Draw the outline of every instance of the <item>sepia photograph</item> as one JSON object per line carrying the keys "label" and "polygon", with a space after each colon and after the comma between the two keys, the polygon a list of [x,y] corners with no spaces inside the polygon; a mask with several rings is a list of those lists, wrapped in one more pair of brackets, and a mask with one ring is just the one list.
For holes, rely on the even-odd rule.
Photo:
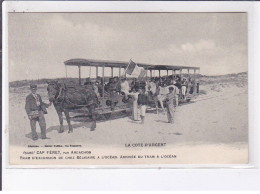
{"label": "sepia photograph", "polygon": [[166,165],[171,166],[183,164],[200,165],[235,164],[249,164],[248,139],[248,14],[244,12],[209,12],[205,13],[173,12],[169,13],[149,12],[132,13],[128,12],[58,13],[24,13],[8,12],[8,126],[7,130],[8,136],[9,166],[19,165],[36,167],[41,165],[82,166]]}

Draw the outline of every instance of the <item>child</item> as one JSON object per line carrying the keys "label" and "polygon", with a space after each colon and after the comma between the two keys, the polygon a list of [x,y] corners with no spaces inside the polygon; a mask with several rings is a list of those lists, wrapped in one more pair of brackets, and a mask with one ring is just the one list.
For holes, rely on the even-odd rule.
{"label": "child", "polygon": [[148,98],[145,94],[145,89],[143,88],[139,88],[139,93],[137,103],[140,110],[141,122],[141,124],[144,124],[145,115],[146,111],[146,106],[148,102]]}

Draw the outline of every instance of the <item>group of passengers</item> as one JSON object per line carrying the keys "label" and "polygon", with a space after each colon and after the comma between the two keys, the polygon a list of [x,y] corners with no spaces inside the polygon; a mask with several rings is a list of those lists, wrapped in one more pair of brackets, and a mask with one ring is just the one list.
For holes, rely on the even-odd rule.
{"label": "group of passengers", "polygon": [[[150,91],[152,95],[158,95],[160,91],[159,90],[166,87],[173,86],[173,87],[175,91],[180,97],[181,99],[186,100],[187,90],[187,88],[189,88],[189,92],[192,93],[194,89],[195,85],[195,83],[193,79],[184,77],[182,78],[178,75],[170,75],[172,76],[162,77],[152,77],[149,83],[148,82],[149,91]],[[155,89],[156,87],[156,91]]]}
{"label": "group of passengers", "polygon": [[[97,96],[99,97],[103,95],[103,85],[104,87],[104,92],[109,94],[114,93],[122,94],[127,96],[130,92],[136,91],[136,87],[139,87],[140,83],[142,83],[135,78],[133,80],[130,84],[124,76],[120,80],[119,77],[117,77],[109,78],[108,82],[103,84],[103,81],[101,77],[97,77],[97,78],[94,83],[90,78],[87,78],[85,83],[84,84],[87,88],[92,89],[96,92]],[[153,94],[154,95],[158,92],[159,86],[162,87],[166,87],[172,85],[176,86],[179,90],[181,99],[185,99],[187,92],[187,88],[189,88],[189,93],[193,93],[195,85],[194,80],[190,78],[186,78],[184,77],[182,78],[178,75],[170,75],[172,76],[158,77],[151,77],[149,81],[145,82],[144,81],[142,87],[145,87],[146,91],[146,93],[149,92]],[[153,91],[154,88],[158,89],[157,90],[157,91]]]}
{"label": "group of passengers", "polygon": [[[185,100],[187,92],[192,93],[195,88],[195,84],[194,80],[189,77],[185,78],[185,77],[182,78],[178,75],[169,75],[171,76],[159,77],[152,77],[147,81],[140,81],[135,78],[129,83],[126,77],[117,77],[109,78],[109,80],[106,84],[101,77],[97,77],[96,81],[92,81],[89,77],[84,84],[86,88],[94,90],[98,97],[102,97],[103,94],[109,96],[111,100],[111,108],[112,110],[118,101],[120,95],[123,95],[123,102],[127,102],[129,98],[133,98],[133,120],[140,120],[144,123],[145,114],[146,110],[146,106],[151,99],[156,96],[160,101],[159,97],[162,96],[167,105],[168,121],[171,122],[173,121],[173,114],[174,110],[172,101],[173,97],[178,107],[179,98]],[[164,95],[159,95],[163,93],[163,89],[165,91]],[[104,87],[104,93],[102,92]]]}

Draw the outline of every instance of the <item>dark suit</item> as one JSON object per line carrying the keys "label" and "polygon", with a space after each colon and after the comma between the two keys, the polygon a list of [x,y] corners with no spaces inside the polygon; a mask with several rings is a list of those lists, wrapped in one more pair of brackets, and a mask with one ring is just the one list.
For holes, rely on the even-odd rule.
{"label": "dark suit", "polygon": [[40,104],[38,107],[37,104],[35,97],[34,98],[33,94],[29,94],[26,98],[25,109],[28,116],[33,112],[31,111],[39,111],[39,117],[30,119],[31,128],[32,132],[32,138],[37,140],[38,136],[36,132],[36,122],[38,121],[40,126],[42,139],[43,138],[46,138],[46,124],[44,116],[44,113],[48,113],[46,111],[46,107],[48,107],[48,104],[44,103],[42,100],[40,95],[38,94],[36,94]]}

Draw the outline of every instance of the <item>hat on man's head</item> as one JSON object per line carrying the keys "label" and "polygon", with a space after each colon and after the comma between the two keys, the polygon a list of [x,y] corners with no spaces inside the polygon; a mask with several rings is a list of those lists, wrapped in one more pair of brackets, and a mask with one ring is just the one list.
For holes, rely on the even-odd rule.
{"label": "hat on man's head", "polygon": [[31,84],[30,87],[30,89],[37,89],[37,85],[35,84]]}

